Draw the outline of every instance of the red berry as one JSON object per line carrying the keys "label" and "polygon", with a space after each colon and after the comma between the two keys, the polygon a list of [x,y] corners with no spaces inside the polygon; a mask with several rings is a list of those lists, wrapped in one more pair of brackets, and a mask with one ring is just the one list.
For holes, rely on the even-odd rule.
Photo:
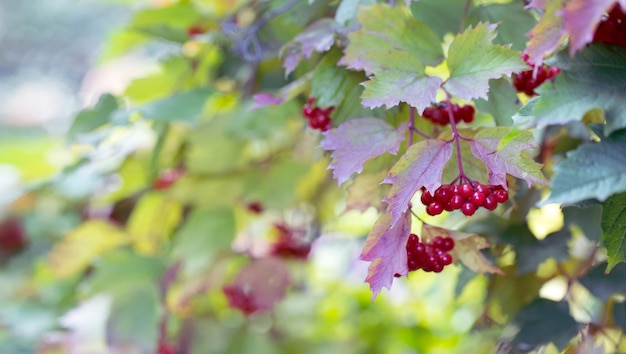
{"label": "red berry", "polygon": [[474,192],[470,200],[476,207],[478,207],[482,206],[485,200],[485,194],[479,191],[475,191],[477,192]]}
{"label": "red berry", "polygon": [[443,270],[444,266],[443,264],[439,263],[435,263],[431,265],[432,269],[432,271],[436,273],[440,273]]}
{"label": "red berry", "polygon": [[460,115],[463,122],[467,123],[471,123],[474,119],[475,110],[473,106],[469,105],[464,105],[460,110]]}
{"label": "red berry", "polygon": [[474,192],[474,188],[469,184],[463,184],[462,186],[461,184],[461,188],[460,195],[465,199],[470,199]]}
{"label": "red berry", "polygon": [[460,209],[462,206],[464,202],[464,198],[460,195],[453,195],[449,203],[450,208],[451,208],[454,210]]}
{"label": "red berry", "polygon": [[452,197],[452,192],[448,185],[441,185],[435,192],[434,197],[435,201],[436,201],[442,204],[449,202]]}
{"label": "red berry", "polygon": [[484,196],[488,196],[490,193],[491,192],[489,188],[485,185],[481,184],[477,184],[474,189],[476,192],[480,192],[484,194]]}
{"label": "red berry", "polygon": [[204,33],[207,31],[201,26],[199,25],[196,25],[192,26],[187,29],[187,33],[189,37],[193,37]]}
{"label": "red berry", "polygon": [[426,211],[429,215],[433,216],[441,214],[443,211],[443,205],[437,202],[432,202],[427,206]]}
{"label": "red berry", "polygon": [[492,194],[495,199],[497,203],[503,203],[507,201],[508,199],[508,192],[502,189],[498,189],[500,190],[495,190]]}
{"label": "red berry", "polygon": [[431,242],[433,246],[439,249],[442,247],[443,243],[443,238],[440,236],[436,236]]}
{"label": "red berry", "polygon": [[168,189],[185,173],[184,169],[180,168],[176,168],[174,169],[168,169],[161,172],[158,177],[153,180],[152,185],[153,189],[159,190],[163,190]]}
{"label": "red berry", "polygon": [[246,206],[247,210],[251,212],[256,214],[260,214],[263,210],[263,206],[260,202],[256,201],[252,201],[254,202],[249,202]]}
{"label": "red berry", "polygon": [[17,218],[12,217],[0,222],[0,251],[6,252],[10,254],[15,253],[23,249],[27,243],[27,239],[25,230],[21,220]]}
{"label": "red berry", "polygon": [[482,206],[488,210],[490,210],[491,211],[496,209],[498,203],[497,202],[494,196],[487,196],[484,201],[484,202]]}
{"label": "red berry", "polygon": [[452,263],[452,256],[451,256],[447,253],[442,256],[441,255],[440,261],[443,266],[448,265]]}
{"label": "red berry", "polygon": [[449,237],[447,237],[443,239],[443,241],[441,249],[446,252],[452,250],[454,247],[455,243],[453,239]]}
{"label": "red berry", "polygon": [[461,210],[463,214],[467,216],[471,216],[475,213],[476,209],[476,207],[473,203],[469,202],[467,202],[462,206]]}
{"label": "red berry", "polygon": [[428,190],[424,190],[421,195],[420,200],[421,201],[423,205],[428,205],[436,200],[434,198]]}

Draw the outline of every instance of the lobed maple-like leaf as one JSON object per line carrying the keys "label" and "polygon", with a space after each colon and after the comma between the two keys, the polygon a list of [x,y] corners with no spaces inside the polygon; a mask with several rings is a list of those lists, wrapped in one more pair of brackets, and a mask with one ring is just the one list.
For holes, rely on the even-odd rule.
{"label": "lobed maple-like leaf", "polygon": [[406,244],[411,228],[411,216],[408,208],[405,208],[401,221],[392,227],[392,216],[386,213],[381,215],[372,228],[367,238],[363,249],[360,258],[362,260],[371,262],[368,268],[368,273],[366,280],[370,285],[372,292],[372,301],[383,288],[391,289],[395,273],[405,277],[408,273]]}
{"label": "lobed maple-like leaf", "polygon": [[392,216],[392,225],[395,225],[402,217],[412,197],[419,188],[424,187],[432,193],[440,186],[444,167],[452,155],[453,147],[451,143],[442,140],[434,139],[428,139],[412,145],[391,169],[383,183],[393,184],[384,201],[388,204],[388,211]]}
{"label": "lobed maple-like leaf", "polygon": [[547,181],[541,171],[542,166],[526,155],[522,151],[538,147],[532,135],[529,131],[517,131],[512,134],[510,128],[506,127],[497,127],[495,128],[487,128],[479,131],[474,137],[470,143],[470,148],[473,155],[484,163],[488,169],[489,173],[489,183],[493,185],[500,185],[507,189],[506,180],[507,173],[518,178],[525,180],[529,187],[533,184],[546,185]]}
{"label": "lobed maple-like leaf", "polygon": [[565,8],[561,11],[564,19],[564,31],[570,35],[569,48],[569,53],[572,57],[578,51],[593,40],[594,33],[604,13],[608,11],[616,2],[616,0],[570,0],[565,4]]}
{"label": "lobed maple-like leaf", "polygon": [[336,34],[345,34],[347,29],[332,19],[326,18],[322,18],[309,26],[282,49],[284,58],[283,67],[285,70],[285,76],[294,71],[300,61],[304,58],[309,59],[314,52],[326,52],[332,47],[336,39]]}
{"label": "lobed maple-like leaf", "polygon": [[612,196],[603,203],[603,208],[601,221],[602,235],[601,239],[607,250],[608,262],[607,271],[609,271],[616,265],[621,262],[626,262],[626,193],[621,193],[616,195]]}
{"label": "lobed maple-like leaf", "polygon": [[[540,2],[540,6],[544,11],[537,25],[527,34],[530,38],[529,44],[523,53],[528,55],[532,62],[537,63],[541,63],[544,57],[553,52],[557,49],[565,37],[564,20],[561,13],[562,8],[567,0],[552,0],[550,1]],[[532,3],[538,3],[536,1]]]}
{"label": "lobed maple-like leaf", "polygon": [[371,117],[367,117],[350,120],[331,130],[323,133],[324,138],[319,145],[325,150],[334,150],[331,155],[332,161],[328,168],[333,170],[333,176],[340,186],[354,174],[362,172],[363,164],[370,159],[388,152],[395,155],[405,137],[405,133],[408,127],[406,123],[395,128],[382,119]]}
{"label": "lobed maple-like leaf", "polygon": [[490,245],[484,238],[478,235],[445,229],[427,224],[423,224],[422,228],[421,237],[426,240],[430,240],[437,236],[450,237],[455,241],[454,249],[450,252],[454,260],[462,263],[472,271],[483,274],[487,273],[504,274],[498,267],[493,265],[479,250],[488,248]]}
{"label": "lobed maple-like leaf", "polygon": [[474,28],[469,28],[454,39],[449,48],[447,62],[451,75],[444,85],[450,94],[466,100],[471,100],[475,98],[482,98],[486,99],[489,88],[489,80],[499,78],[524,69],[526,65],[519,56],[518,52],[514,51],[507,46],[495,45],[491,43],[496,36],[495,25],[480,23]]}
{"label": "lobed maple-like leaf", "polygon": [[553,83],[544,84],[536,91],[541,95],[534,105],[533,113],[537,127],[555,124],[563,124],[581,119],[588,111],[598,108],[604,110],[604,116],[606,121],[605,130],[607,134],[619,129],[626,127],[626,66],[626,48],[598,43],[589,46],[572,58],[565,53],[559,53],[553,60],[554,64],[562,70]]}
{"label": "lobed maple-like leaf", "polygon": [[586,144],[582,145],[575,150],[567,153],[567,158],[555,167],[555,174],[551,182],[551,196],[542,204],[553,203],[560,203],[569,204],[593,198],[603,201],[614,194],[626,191],[626,141],[626,131],[621,131],[598,143]]}
{"label": "lobed maple-like leaf", "polygon": [[374,75],[365,85],[362,102],[365,107],[373,108],[385,105],[389,107],[405,102],[417,108],[420,112],[435,100],[437,90],[441,82],[440,78],[427,76],[424,71],[424,65],[436,65],[443,60],[443,52],[440,41],[435,33],[400,7],[391,7],[383,3],[361,8],[358,18],[363,28],[348,35],[350,41],[339,64],[354,70],[363,70],[369,75]]}

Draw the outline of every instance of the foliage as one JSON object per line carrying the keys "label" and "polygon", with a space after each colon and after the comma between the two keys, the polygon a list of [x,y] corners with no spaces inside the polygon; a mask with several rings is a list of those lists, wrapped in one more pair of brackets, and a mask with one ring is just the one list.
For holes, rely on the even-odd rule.
{"label": "foliage", "polygon": [[[624,293],[626,276],[626,123],[623,37],[608,41],[594,31],[626,7],[625,1],[603,0],[496,1],[251,0],[172,0],[140,5],[126,29],[110,38],[104,51],[107,60],[151,46],[169,46],[159,71],[133,81],[122,95],[103,94],[95,106],[77,113],[67,135],[74,160],[51,176],[48,165],[33,175],[31,162],[3,152],[0,157],[23,171],[23,190],[3,209],[4,221],[0,225],[0,257],[3,263],[0,351],[10,353],[213,353],[338,352],[365,353],[620,352],[626,350]],[[413,232],[426,244],[453,239],[452,265],[427,274],[424,270],[410,271],[407,241]],[[537,98],[514,91],[511,75],[548,68],[557,76],[538,82]],[[430,106],[446,113],[437,124],[423,116]],[[472,106],[472,119],[454,119],[465,106]]]}

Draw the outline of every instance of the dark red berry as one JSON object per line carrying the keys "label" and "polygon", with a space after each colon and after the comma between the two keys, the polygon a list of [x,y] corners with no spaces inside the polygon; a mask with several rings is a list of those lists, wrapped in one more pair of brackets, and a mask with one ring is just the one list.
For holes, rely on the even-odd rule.
{"label": "dark red berry", "polygon": [[471,202],[477,207],[482,206],[485,201],[485,196],[482,192],[478,191],[474,192],[471,198]]}
{"label": "dark red berry", "polygon": [[263,206],[260,202],[256,201],[252,201],[254,202],[249,202],[246,206],[247,210],[251,212],[257,214],[261,214],[259,213],[263,212]]}
{"label": "dark red berry", "polygon": [[441,249],[446,252],[452,250],[454,247],[455,243],[453,239],[449,237],[447,237],[443,239],[443,241]]}
{"label": "dark red berry", "polygon": [[436,273],[440,273],[443,270],[444,266],[443,264],[439,263],[435,263],[431,265],[432,271]]}
{"label": "dark red berry", "polygon": [[442,247],[444,240],[441,236],[438,236],[434,237],[432,241],[431,240],[432,245],[438,249],[439,249]]}
{"label": "dark red berry", "polygon": [[498,189],[500,190],[495,190],[492,194],[497,203],[503,203],[507,201],[508,199],[508,192],[502,189]]}
{"label": "dark red berry", "polygon": [[480,192],[484,194],[484,196],[488,196],[490,193],[491,192],[489,188],[485,185],[481,184],[477,184],[474,188],[474,189],[476,192]]}
{"label": "dark red berry", "polygon": [[434,197],[435,201],[436,201],[442,204],[449,202],[452,197],[452,192],[448,185],[441,185],[435,192]]}
{"label": "dark red berry", "polygon": [[463,184],[462,186],[461,184],[461,188],[460,195],[465,199],[470,199],[474,192],[474,188],[469,184]]}
{"label": "dark red berry", "polygon": [[446,253],[447,254],[442,255],[440,259],[441,264],[445,266],[446,265],[448,265],[452,263],[452,256]]}
{"label": "dark red berry", "polygon": [[464,198],[460,195],[454,195],[451,199],[449,203],[450,207],[454,210],[460,209],[464,202]]}
{"label": "dark red berry", "polygon": [[476,207],[473,203],[469,202],[467,202],[462,206],[461,210],[463,214],[467,216],[471,216],[475,213],[476,209]]}
{"label": "dark red berry", "polygon": [[426,211],[429,215],[433,216],[441,214],[443,211],[443,205],[437,202],[432,202],[427,206]]}
{"label": "dark red berry", "polygon": [[491,211],[496,209],[498,203],[497,202],[494,196],[487,196],[484,201],[484,202],[482,206],[488,210],[490,210]]}
{"label": "dark red berry", "polygon": [[424,190],[421,195],[420,199],[423,205],[428,205],[436,200],[434,198],[432,195],[428,190]]}

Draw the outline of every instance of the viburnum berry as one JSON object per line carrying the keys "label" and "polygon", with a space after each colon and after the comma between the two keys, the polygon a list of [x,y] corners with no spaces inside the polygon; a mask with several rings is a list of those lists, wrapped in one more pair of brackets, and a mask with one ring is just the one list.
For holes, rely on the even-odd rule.
{"label": "viburnum berry", "polygon": [[271,245],[270,252],[272,256],[302,260],[307,258],[311,250],[311,243],[307,240],[302,239],[296,236],[293,231],[288,226],[278,223],[273,225],[274,229],[278,234],[275,242]]}
{"label": "viburnum berry", "polygon": [[473,215],[478,208],[483,207],[488,210],[495,210],[498,204],[505,203],[508,199],[508,193],[501,185],[486,185],[479,183],[473,182],[473,184],[467,183],[452,185],[442,185],[432,194],[423,187],[420,200],[426,207],[426,213],[432,216],[441,214],[444,210],[447,211],[461,210],[464,215],[469,216]]}
{"label": "viburnum berry", "polygon": [[542,65],[536,65],[532,62],[527,54],[521,54],[524,61],[533,69],[526,70],[519,73],[513,74],[513,85],[517,92],[522,92],[529,96],[533,96],[536,95],[535,89],[547,80],[551,80],[560,73],[560,69],[556,67],[550,67],[544,64]]}
{"label": "viburnum berry", "polygon": [[452,238],[439,236],[434,237],[431,242],[423,243],[416,234],[410,234],[406,244],[407,260],[407,266],[409,271],[413,271],[421,269],[427,272],[440,272],[453,261],[452,257],[448,252],[454,248],[454,241]]}
{"label": "viburnum berry", "polygon": [[161,172],[158,177],[153,180],[152,185],[153,189],[160,190],[164,190],[168,189],[179,179],[184,175],[185,171],[183,168],[174,168],[170,169],[167,169]]}
{"label": "viburnum berry", "polygon": [[305,104],[302,109],[302,116],[308,119],[309,127],[322,131],[328,131],[331,127],[331,122],[330,115],[335,107],[331,106],[323,109],[319,107],[313,107],[313,104],[316,98],[310,97]]}
{"label": "viburnum berry", "polygon": [[[446,102],[439,102],[426,108],[422,114],[424,118],[429,120],[435,124],[442,126],[448,125],[450,121],[449,110]],[[467,105],[460,106],[456,104],[452,104],[451,107],[455,123],[463,122],[470,123],[474,120],[474,116],[475,110],[473,106]]]}
{"label": "viburnum berry", "polygon": [[624,12],[619,3],[616,3],[609,12],[607,16],[603,17],[595,31],[593,39],[594,42],[600,42],[617,45],[624,47],[626,47],[626,12]]}

